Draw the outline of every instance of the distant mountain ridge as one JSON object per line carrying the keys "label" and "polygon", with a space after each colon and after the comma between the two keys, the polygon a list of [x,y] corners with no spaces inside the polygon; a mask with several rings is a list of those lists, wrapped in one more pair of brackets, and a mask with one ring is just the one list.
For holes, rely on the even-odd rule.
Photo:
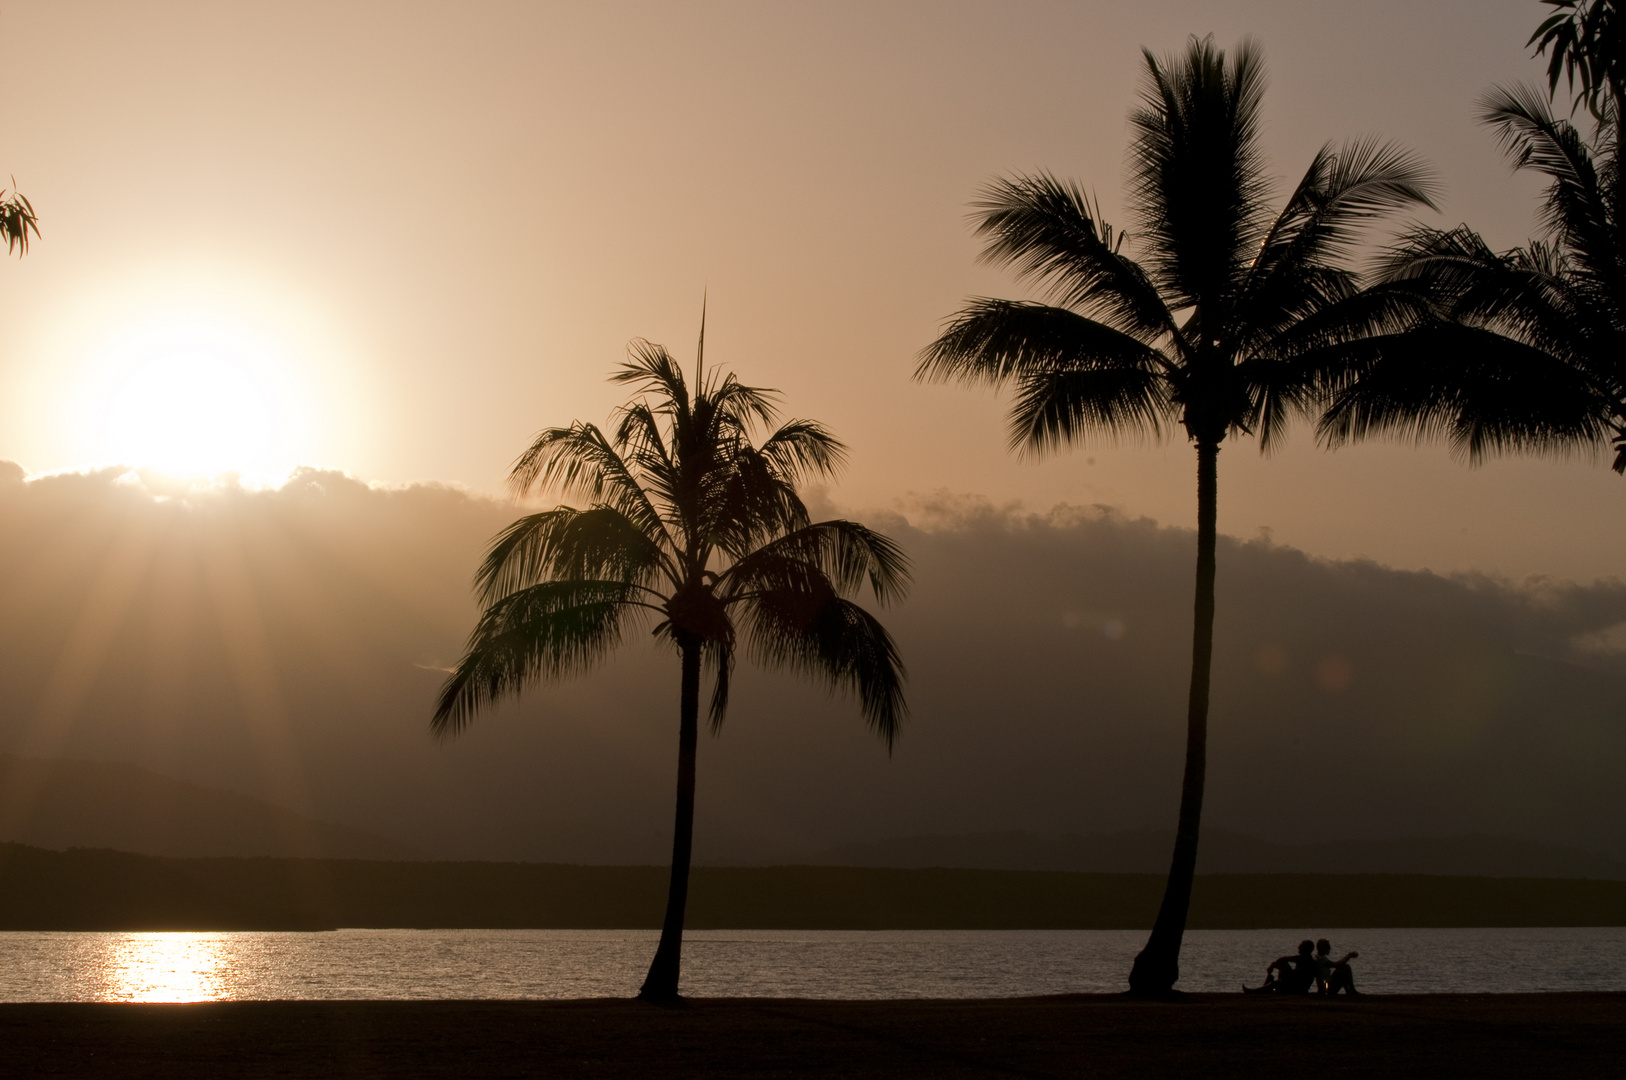
{"label": "distant mountain ridge", "polygon": [[100,848],[168,857],[259,856],[323,858],[422,859],[424,852],[367,830],[325,822],[274,803],[171,778],[131,764],[0,755],[0,841],[53,849]]}
{"label": "distant mountain ridge", "polygon": [[[1221,829],[1207,829],[1202,836],[1197,869],[1202,874],[1328,873],[1347,874],[1422,874],[1458,876],[1626,879],[1626,862],[1585,850],[1504,837],[1473,835],[1449,837],[1330,841],[1306,844],[1276,843]],[[1149,830],[1096,835],[1062,834],[1049,837],[1022,831],[915,836],[830,847],[801,860],[816,865],[867,867],[1043,870],[1100,873],[1166,873],[1173,832]]]}
{"label": "distant mountain ridge", "polygon": [[[264,857],[422,861],[453,855],[426,851],[367,830],[324,821],[271,802],[172,778],[131,764],[65,759],[39,759],[0,754],[0,841],[53,849],[96,848],[175,858]],[[907,836],[824,847],[785,844],[770,837],[709,836],[709,853],[697,853],[697,864],[736,867],[788,865],[867,868],[1056,871],[1107,874],[1165,874],[1173,835],[1167,831],[1145,830],[1103,834],[1042,834],[1020,831]],[[1283,844],[1219,828],[1203,833],[1197,870],[1204,874],[1419,874],[1466,877],[1516,877],[1626,880],[1626,861],[1575,848],[1487,835]],[[620,866],[659,864],[664,859],[665,833],[639,843],[590,823],[561,828],[528,862]]]}

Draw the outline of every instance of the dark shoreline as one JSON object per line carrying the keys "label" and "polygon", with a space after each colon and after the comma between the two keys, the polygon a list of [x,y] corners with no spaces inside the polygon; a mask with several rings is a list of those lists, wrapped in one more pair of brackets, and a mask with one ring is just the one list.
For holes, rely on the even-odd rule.
{"label": "dark shoreline", "polygon": [[[660,927],[669,872],[665,867],[253,858],[166,858],[103,850],[56,851],[0,843],[0,930],[316,930],[336,928],[623,929]],[[887,930],[898,929],[1146,929],[1156,915],[1165,876],[1042,871],[787,866],[738,868],[699,866],[693,872],[686,925],[691,929]],[[1549,878],[1497,878],[1407,874],[1206,874],[1196,879],[1188,924],[1192,929],[1252,929],[1294,927],[1477,927],[1626,925],[1626,881]]]}
{"label": "dark shoreline", "polygon": [[1619,1068],[1626,1025],[1626,992],[1497,995],[1376,995],[1353,999],[1263,999],[1232,995],[1191,995],[1163,1003],[1100,995],[988,1000],[846,1001],[702,998],[664,1007],[625,1000],[238,1002],[180,1005],[0,1004],[0,1044],[7,1075],[131,1077],[633,1077],[1062,1078],[1173,1077],[1238,1078],[1308,1070],[1331,1077],[1602,1077]]}

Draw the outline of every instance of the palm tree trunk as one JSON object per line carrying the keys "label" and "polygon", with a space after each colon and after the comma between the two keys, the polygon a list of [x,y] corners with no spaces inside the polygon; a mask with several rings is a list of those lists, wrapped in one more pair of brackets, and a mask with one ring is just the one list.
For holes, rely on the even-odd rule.
{"label": "palm tree trunk", "polygon": [[1191,678],[1189,691],[1186,759],[1178,824],[1170,871],[1160,910],[1146,946],[1136,958],[1129,977],[1131,994],[1167,995],[1178,978],[1178,960],[1189,907],[1198,846],[1206,762],[1206,742],[1215,604],[1218,442],[1198,441],[1198,541]]}
{"label": "palm tree trunk", "polygon": [[658,948],[638,996],[644,1000],[671,1001],[678,997],[682,940],[692,847],[701,666],[700,642],[683,636],[680,640],[682,673],[681,692],[679,754],[674,837],[667,906]]}

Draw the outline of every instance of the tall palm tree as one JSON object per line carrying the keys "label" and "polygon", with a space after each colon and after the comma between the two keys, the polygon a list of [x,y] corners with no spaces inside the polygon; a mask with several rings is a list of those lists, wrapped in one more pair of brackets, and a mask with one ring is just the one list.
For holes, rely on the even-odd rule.
{"label": "tall palm tree", "polygon": [[1473,463],[1502,452],[1565,453],[1614,445],[1614,470],[1626,473],[1626,183],[1615,138],[1595,152],[1571,122],[1553,117],[1539,90],[1495,89],[1484,101],[1483,120],[1493,129],[1517,168],[1534,170],[1549,179],[1543,215],[1546,237],[1506,251],[1495,251],[1471,228],[1413,230],[1389,255],[1377,293],[1386,293],[1396,314],[1411,304],[1397,331],[1368,339],[1320,423],[1321,437],[1331,446],[1382,434],[1422,441],[1443,438]]}
{"label": "tall palm tree", "polygon": [[844,461],[845,448],[817,422],[791,419],[754,444],[752,432],[775,421],[774,392],[744,385],[733,374],[706,373],[698,357],[693,387],[664,348],[638,340],[611,380],[634,387],[637,397],[617,411],[611,436],[588,422],[543,430],[513,466],[509,484],[516,495],[545,490],[584,502],[522,517],[495,538],[475,578],[484,609],[465,653],[443,687],[431,729],[440,736],[459,733],[481,709],[526,686],[580,674],[608,655],[634,625],[652,623],[655,635],[678,653],[680,672],[677,798],[670,886],[661,939],[639,996],[660,1001],[677,997],[691,850],[701,683],[705,671],[712,677],[709,720],[714,734],[723,723],[737,651],[766,665],[810,675],[856,695],[864,718],[890,749],[906,712],[903,667],[893,641],[876,618],[846,596],[867,585],[881,604],[901,598],[908,584],[907,560],[892,540],[845,519],[812,522],[796,488],[808,476],[831,476]]}
{"label": "tall palm tree", "polygon": [[1380,318],[1358,294],[1356,276],[1342,265],[1366,220],[1401,206],[1429,203],[1429,181],[1410,155],[1370,140],[1320,150],[1280,210],[1272,210],[1258,135],[1263,72],[1257,47],[1245,41],[1229,61],[1210,39],[1193,39],[1183,55],[1161,61],[1147,51],[1142,103],[1131,115],[1131,202],[1139,223],[1137,262],[1078,185],[1042,174],[995,181],[975,206],[978,231],[989,239],[984,255],[1047,289],[1050,303],[978,299],[962,310],[922,355],[917,378],[1015,386],[1010,446],[1040,455],[1093,436],[1164,435],[1179,425],[1195,446],[1198,466],[1198,554],[1185,770],[1170,876],[1154,928],[1130,975],[1131,991],[1156,995],[1174,985],[1195,866],[1204,785],[1215,582],[1216,470],[1219,448],[1228,435],[1257,435],[1266,450],[1280,441],[1288,417],[1314,401],[1330,350],[1366,332]]}

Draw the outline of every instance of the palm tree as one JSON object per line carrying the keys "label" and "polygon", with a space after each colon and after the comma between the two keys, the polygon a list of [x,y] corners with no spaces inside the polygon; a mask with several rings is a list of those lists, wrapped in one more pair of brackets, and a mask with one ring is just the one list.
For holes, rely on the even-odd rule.
{"label": "palm tree", "polygon": [[1412,309],[1398,331],[1367,340],[1320,423],[1320,435],[1331,446],[1381,434],[1424,441],[1442,437],[1473,463],[1501,452],[1568,453],[1614,445],[1613,469],[1626,473],[1626,186],[1615,140],[1597,154],[1571,122],[1553,117],[1538,90],[1497,89],[1485,98],[1483,115],[1518,168],[1533,169],[1550,180],[1543,215],[1546,236],[1500,253],[1469,228],[1413,230],[1389,255],[1378,291],[1388,294],[1397,312],[1408,303]]}
{"label": "palm tree", "polygon": [[1048,289],[1050,303],[978,299],[962,310],[922,355],[917,378],[1015,386],[1010,439],[1012,448],[1042,454],[1093,436],[1164,436],[1178,424],[1195,446],[1198,466],[1198,554],[1185,770],[1171,872],[1154,928],[1129,977],[1133,993],[1162,994],[1174,986],[1196,859],[1204,782],[1214,606],[1217,454],[1227,435],[1257,435],[1266,450],[1280,441],[1289,414],[1306,409],[1316,397],[1329,351],[1365,333],[1379,316],[1358,294],[1356,276],[1342,265],[1363,222],[1400,206],[1429,203],[1429,181],[1411,156],[1371,140],[1320,150],[1280,211],[1271,211],[1258,134],[1263,75],[1259,51],[1245,41],[1229,61],[1210,39],[1193,39],[1183,55],[1161,61],[1147,51],[1142,104],[1131,114],[1131,193],[1143,258],[1136,262],[1079,186],[1042,174],[995,181],[975,205],[978,232],[988,238],[985,257]]}
{"label": "palm tree", "polygon": [[789,420],[754,445],[752,432],[775,421],[774,392],[744,385],[732,374],[705,373],[699,357],[692,389],[665,348],[637,340],[611,381],[633,386],[638,395],[616,414],[612,436],[583,421],[542,431],[511,469],[510,486],[516,496],[547,490],[584,502],[522,517],[495,538],[475,578],[484,609],[466,652],[444,685],[431,726],[436,735],[455,735],[483,708],[526,686],[580,674],[608,655],[636,624],[654,622],[654,635],[677,651],[680,667],[677,800],[669,894],[660,942],[639,997],[663,1001],[677,997],[693,827],[697,740],[702,673],[711,674],[710,723],[715,735],[724,720],[736,651],[766,665],[810,675],[856,695],[865,721],[891,747],[906,712],[903,667],[893,641],[878,620],[846,596],[867,585],[881,604],[901,598],[908,584],[907,559],[890,539],[845,519],[812,522],[796,488],[808,476],[832,476],[845,459],[845,448],[816,421]]}

